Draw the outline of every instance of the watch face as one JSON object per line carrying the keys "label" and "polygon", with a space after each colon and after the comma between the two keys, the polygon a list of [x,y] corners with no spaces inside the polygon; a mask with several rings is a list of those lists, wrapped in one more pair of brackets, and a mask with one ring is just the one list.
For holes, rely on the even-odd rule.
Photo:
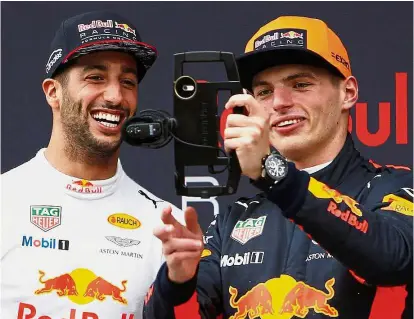
{"label": "watch face", "polygon": [[287,162],[285,159],[280,156],[276,154],[272,154],[266,159],[265,164],[265,168],[268,175],[273,179],[277,181],[282,179],[283,178],[287,175],[287,168],[288,170]]}

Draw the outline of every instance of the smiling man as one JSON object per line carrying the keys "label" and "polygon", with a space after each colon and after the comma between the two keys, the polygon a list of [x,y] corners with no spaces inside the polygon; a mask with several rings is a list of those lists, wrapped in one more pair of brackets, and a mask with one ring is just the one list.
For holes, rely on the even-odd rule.
{"label": "smiling man", "polygon": [[[2,318],[32,319],[37,318],[137,319],[141,317],[141,311],[146,291],[155,276],[162,259],[161,243],[152,236],[152,229],[159,223],[161,210],[167,204],[130,179],[123,170],[119,158],[122,124],[137,112],[138,86],[156,59],[156,49],[142,41],[136,28],[124,18],[110,12],[89,12],[68,19],[61,24],[53,39],[47,60],[42,88],[53,115],[53,125],[49,145],[28,162],[2,175],[2,190],[1,293]],[[181,219],[181,212],[176,209],[176,218]]]}
{"label": "smiling man", "polygon": [[347,51],[338,36],[321,20],[302,17],[281,17],[260,28],[247,43],[245,54],[237,60],[242,84],[251,93],[232,96],[226,104],[227,109],[244,105],[248,114],[229,114],[224,135],[226,148],[236,151],[242,171],[261,192],[249,198],[239,198],[228,212],[220,213],[207,230],[205,248],[202,253],[196,220],[184,227],[171,218],[169,208],[163,212],[163,222],[168,225],[155,229],[156,236],[162,240],[166,259],[151,290],[151,297],[144,307],[145,319],[194,318],[215,319],[221,314],[227,319],[279,318],[412,319],[413,285],[413,209],[412,172],[407,168],[374,164],[362,156],[355,147],[348,131],[348,116],[358,97],[357,81],[351,72]]}

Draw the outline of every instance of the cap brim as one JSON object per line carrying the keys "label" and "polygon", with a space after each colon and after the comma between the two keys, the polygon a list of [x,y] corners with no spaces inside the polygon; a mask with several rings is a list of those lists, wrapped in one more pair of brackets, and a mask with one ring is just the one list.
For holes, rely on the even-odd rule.
{"label": "cap brim", "polygon": [[241,84],[245,88],[251,91],[252,83],[254,76],[260,72],[266,69],[274,66],[290,64],[303,64],[315,66],[327,69],[336,75],[343,77],[343,75],[332,65],[322,57],[314,52],[305,48],[270,48],[258,51],[254,51],[246,53],[236,58]]}
{"label": "cap brim", "polygon": [[157,58],[157,50],[150,45],[142,42],[132,41],[128,41],[109,40],[105,41],[99,41],[86,44],[79,47],[70,52],[63,61],[63,64],[69,61],[79,57],[93,52],[102,51],[119,51],[128,53],[133,55],[137,62],[138,73],[139,81],[143,79],[147,71],[154,63]]}

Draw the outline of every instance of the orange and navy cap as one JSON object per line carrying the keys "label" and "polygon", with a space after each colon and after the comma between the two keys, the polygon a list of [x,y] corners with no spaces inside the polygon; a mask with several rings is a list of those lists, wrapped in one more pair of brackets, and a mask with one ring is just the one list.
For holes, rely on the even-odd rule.
{"label": "orange and navy cap", "polygon": [[67,66],[69,62],[83,55],[98,51],[120,51],[129,53],[134,56],[137,63],[138,73],[138,80],[141,81],[149,68],[153,65],[157,57],[157,50],[152,46],[142,41],[139,33],[135,26],[123,17],[110,11],[93,11],[77,15],[62,22],[52,41],[48,58],[45,68],[46,73],[45,78],[52,78],[58,71]]}
{"label": "orange and navy cap", "polygon": [[245,48],[245,53],[237,58],[237,62],[241,83],[246,89],[251,89],[253,77],[258,73],[270,67],[287,64],[308,64],[326,68],[335,74],[345,78],[352,75],[350,63],[346,49],[338,36],[321,20],[312,18],[295,16],[282,16],[268,23],[260,28],[251,38],[248,42]]}

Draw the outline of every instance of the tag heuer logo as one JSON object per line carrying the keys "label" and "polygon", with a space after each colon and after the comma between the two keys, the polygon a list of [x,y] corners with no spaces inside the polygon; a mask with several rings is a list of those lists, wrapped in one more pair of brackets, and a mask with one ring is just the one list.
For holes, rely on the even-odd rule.
{"label": "tag heuer logo", "polygon": [[251,239],[260,236],[262,233],[267,216],[262,216],[256,219],[250,218],[244,221],[238,221],[234,228],[230,237],[237,241],[243,245]]}
{"label": "tag heuer logo", "polygon": [[50,206],[38,205],[30,206],[30,220],[32,224],[33,224],[45,232],[58,226],[61,224],[61,216],[62,208],[59,206]]}

